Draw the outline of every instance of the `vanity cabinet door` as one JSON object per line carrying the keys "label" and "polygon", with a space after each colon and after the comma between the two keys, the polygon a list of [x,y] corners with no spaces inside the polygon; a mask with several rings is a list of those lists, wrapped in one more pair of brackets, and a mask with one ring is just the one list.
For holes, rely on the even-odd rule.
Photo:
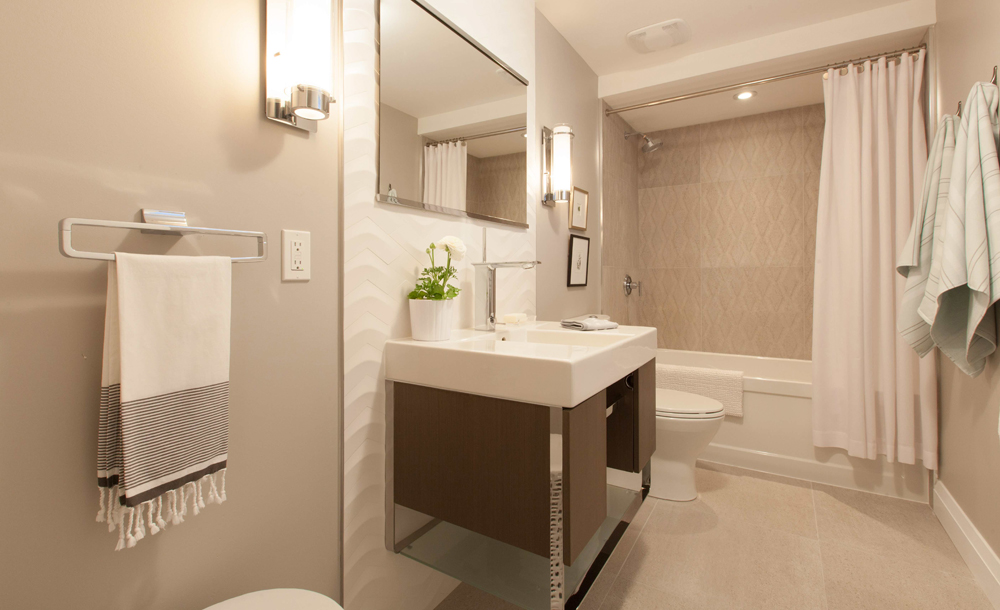
{"label": "vanity cabinet door", "polygon": [[648,362],[639,369],[635,375],[636,381],[633,393],[636,417],[635,426],[636,449],[635,454],[635,472],[639,472],[648,464],[656,446],[656,366],[655,359]]}
{"label": "vanity cabinet door", "polygon": [[607,388],[607,403],[610,408],[613,404],[614,409],[607,419],[607,467],[630,472],[640,472],[648,463],[655,448],[656,433],[655,360],[651,360],[639,369]]}
{"label": "vanity cabinet door", "polygon": [[632,373],[607,388],[607,407],[612,408],[612,412],[607,418],[607,467],[630,472],[635,470],[635,452],[633,398],[633,383],[637,373]]}

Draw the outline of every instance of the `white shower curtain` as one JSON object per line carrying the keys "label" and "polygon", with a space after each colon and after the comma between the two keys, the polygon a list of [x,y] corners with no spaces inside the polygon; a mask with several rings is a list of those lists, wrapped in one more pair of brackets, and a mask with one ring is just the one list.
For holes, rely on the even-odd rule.
{"label": "white shower curtain", "polygon": [[464,141],[437,144],[424,147],[423,179],[423,203],[456,209],[466,210],[467,145]]}
{"label": "white shower curtain", "polygon": [[850,455],[874,460],[880,453],[890,460],[912,464],[919,458],[927,468],[937,469],[937,399],[935,350],[920,360],[896,330],[896,314],[906,280],[895,271],[896,257],[907,238],[916,200],[920,195],[927,152],[921,93],[924,51],[915,56],[904,55],[899,65],[884,59],[848,68],[846,75],[831,69],[824,82],[826,115],[817,221],[813,335],[813,445],[846,449]]}

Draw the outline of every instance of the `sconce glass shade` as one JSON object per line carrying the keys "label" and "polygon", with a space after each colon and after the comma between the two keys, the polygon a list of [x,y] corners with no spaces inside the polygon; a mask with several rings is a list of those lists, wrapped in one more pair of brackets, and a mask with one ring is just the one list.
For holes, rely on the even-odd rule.
{"label": "sconce glass shade", "polygon": [[558,124],[552,130],[552,165],[551,184],[553,199],[557,202],[569,202],[572,189],[572,140],[574,136],[572,129],[568,124]]}
{"label": "sconce glass shade", "polygon": [[319,120],[328,118],[333,88],[333,69],[332,0],[267,0],[266,57],[267,117],[295,125],[297,118]]}

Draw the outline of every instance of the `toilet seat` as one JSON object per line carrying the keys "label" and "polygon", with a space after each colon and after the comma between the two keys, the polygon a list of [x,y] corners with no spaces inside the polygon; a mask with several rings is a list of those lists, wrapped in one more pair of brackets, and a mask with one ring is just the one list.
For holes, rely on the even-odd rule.
{"label": "toilet seat", "polygon": [[720,419],[725,416],[723,405],[719,401],[700,395],[675,390],[656,388],[656,416],[661,418],[711,420]]}
{"label": "toilet seat", "polygon": [[271,589],[246,594],[218,603],[204,610],[342,610],[341,606],[328,597],[315,592],[298,589]]}

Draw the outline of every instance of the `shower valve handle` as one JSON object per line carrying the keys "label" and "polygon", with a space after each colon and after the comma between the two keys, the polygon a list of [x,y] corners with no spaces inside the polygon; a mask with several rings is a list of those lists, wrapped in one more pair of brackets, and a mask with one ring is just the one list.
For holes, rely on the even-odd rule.
{"label": "shower valve handle", "polygon": [[634,288],[638,292],[638,296],[642,295],[641,287],[641,282],[633,280],[629,274],[626,274],[623,284],[624,288],[625,295],[630,296]]}

